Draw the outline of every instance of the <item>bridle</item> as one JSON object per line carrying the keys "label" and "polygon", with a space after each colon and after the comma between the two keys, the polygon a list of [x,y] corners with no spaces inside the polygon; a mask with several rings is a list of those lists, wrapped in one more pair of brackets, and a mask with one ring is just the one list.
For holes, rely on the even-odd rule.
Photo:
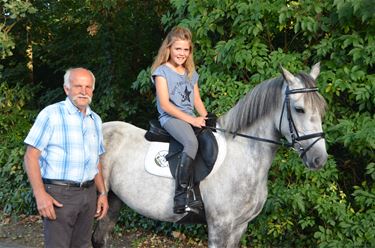
{"label": "bridle", "polygon": [[[289,96],[292,94],[314,92],[318,91],[318,87],[309,88],[289,89],[289,86],[287,86],[285,92],[285,96],[283,104],[283,110],[282,108],[279,124],[279,132],[281,132],[281,127],[284,111],[286,108],[287,117],[289,128],[289,130],[292,141],[291,143],[287,143],[287,147],[292,147],[296,149],[300,152],[300,157],[303,158],[307,151],[311,149],[313,145],[317,143],[320,139],[324,138],[324,132],[319,132],[300,136],[297,129],[295,124],[291,113],[290,98]],[[303,148],[299,141],[307,140],[313,138],[318,138],[306,148]],[[297,144],[298,148],[295,147]]]}
{"label": "bridle", "polygon": [[[294,89],[290,90],[288,85],[285,91],[285,97],[283,102],[283,106],[279,122],[279,132],[281,132],[281,126],[283,118],[284,109],[286,109],[287,118],[288,122],[289,130],[291,138],[291,142],[289,142],[283,137],[281,141],[277,141],[259,137],[238,133],[237,131],[233,132],[217,127],[213,127],[205,126],[213,130],[216,130],[232,134],[234,139],[237,135],[238,136],[258,141],[270,143],[279,145],[290,148],[294,148],[300,152],[300,157],[303,158],[307,151],[311,149],[313,145],[317,143],[320,139],[324,138],[324,132],[319,132],[300,136],[297,129],[295,124],[291,113],[290,98],[290,94],[305,93],[314,92],[318,91],[318,87],[308,88],[302,88]],[[303,148],[299,141],[307,140],[313,138],[318,138],[306,148]]]}

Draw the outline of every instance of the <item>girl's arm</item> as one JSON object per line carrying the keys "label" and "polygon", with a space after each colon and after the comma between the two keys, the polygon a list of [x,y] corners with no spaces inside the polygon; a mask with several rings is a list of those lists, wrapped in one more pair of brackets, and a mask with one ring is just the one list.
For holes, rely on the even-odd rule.
{"label": "girl's arm", "polygon": [[205,117],[207,116],[207,111],[204,105],[204,104],[201,99],[200,94],[198,83],[199,82],[197,82],[194,87],[194,104],[195,108],[199,114],[200,116]]}
{"label": "girl's arm", "polygon": [[158,76],[155,79],[156,92],[160,103],[160,107],[170,115],[187,122],[188,123],[196,127],[201,127],[205,125],[205,121],[204,117],[195,117],[185,113],[179,109],[169,101],[169,96],[167,82],[165,78]]}

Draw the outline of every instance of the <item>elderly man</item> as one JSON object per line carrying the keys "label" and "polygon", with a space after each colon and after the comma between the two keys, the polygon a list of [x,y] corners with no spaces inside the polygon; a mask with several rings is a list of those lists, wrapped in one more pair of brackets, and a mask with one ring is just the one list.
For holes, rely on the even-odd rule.
{"label": "elderly man", "polygon": [[107,194],[102,175],[102,170],[99,157],[104,153],[101,118],[89,108],[95,85],[95,78],[91,71],[83,68],[73,68],[66,71],[64,78],[64,90],[67,96],[66,100],[48,106],[41,111],[24,142],[27,146],[24,158],[25,167],[36,201],[39,213],[43,218],[45,247],[90,247],[91,234],[94,217],[101,219],[106,215],[108,208]]}

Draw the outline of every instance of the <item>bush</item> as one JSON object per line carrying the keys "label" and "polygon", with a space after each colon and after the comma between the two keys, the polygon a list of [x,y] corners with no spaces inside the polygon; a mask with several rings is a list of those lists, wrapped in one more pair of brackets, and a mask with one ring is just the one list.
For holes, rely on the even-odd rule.
{"label": "bush", "polygon": [[[317,171],[310,171],[302,166],[296,154],[285,153],[277,157],[270,172],[269,196],[263,211],[249,226],[245,241],[256,247],[373,247],[375,243],[375,212],[373,208],[375,204],[375,185],[370,186],[365,182],[360,186],[356,186],[353,194],[355,201],[350,203],[350,197],[344,193],[337,181],[340,174],[331,156],[323,170]],[[368,167],[368,174],[374,177],[374,164]]]}
{"label": "bush", "polygon": [[1,137],[0,154],[0,206],[5,213],[26,213],[28,214],[35,213],[35,204],[31,189],[28,183],[27,176],[23,168],[23,162],[24,148],[23,141],[31,127],[31,123],[35,117],[35,112],[27,110],[25,107],[29,104],[34,92],[26,86],[22,87],[18,85],[12,88],[6,83],[0,83],[0,112],[0,133]]}

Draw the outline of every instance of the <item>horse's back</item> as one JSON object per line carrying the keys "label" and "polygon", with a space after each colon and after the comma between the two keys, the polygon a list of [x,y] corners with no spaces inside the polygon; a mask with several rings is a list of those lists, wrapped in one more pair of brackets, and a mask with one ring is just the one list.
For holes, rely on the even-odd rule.
{"label": "horse's back", "polygon": [[[119,169],[125,169],[125,166],[129,165],[130,161],[137,159],[141,166],[142,157],[144,153],[144,149],[147,149],[149,144],[144,138],[145,130],[144,130],[133,125],[132,124],[120,121],[112,121],[103,123],[103,134],[105,150],[106,150],[104,156],[102,157],[103,171],[104,177],[107,187],[109,186],[109,179],[113,180],[113,173],[114,167],[119,167],[119,163],[121,168],[115,168],[115,172]],[[137,157],[133,156],[137,155]]]}
{"label": "horse's back", "polygon": [[104,122],[103,125],[103,132],[104,138],[105,140],[109,138],[114,135],[119,135],[124,136],[132,132],[146,133],[145,132],[145,130],[135,126],[129,123],[121,121],[111,121],[109,122]]}

